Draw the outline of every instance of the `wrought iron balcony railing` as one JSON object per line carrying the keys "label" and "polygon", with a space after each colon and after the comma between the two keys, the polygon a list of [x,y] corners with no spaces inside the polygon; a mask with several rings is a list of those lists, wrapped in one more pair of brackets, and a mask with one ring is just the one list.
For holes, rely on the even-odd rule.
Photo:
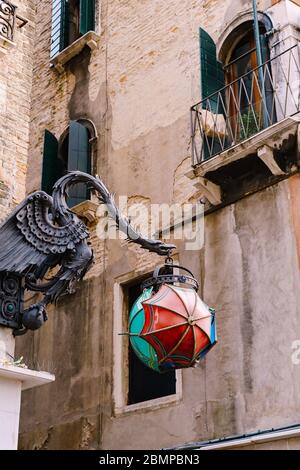
{"label": "wrought iron balcony railing", "polygon": [[14,32],[16,20],[16,8],[13,4],[6,0],[0,0],[0,38],[9,39],[7,40],[13,41]]}
{"label": "wrought iron balcony railing", "polygon": [[193,106],[191,111],[192,121],[192,144],[193,166],[199,165],[204,161],[240,143],[272,125],[300,112],[300,77],[299,44],[295,44],[294,46],[279,54],[266,62],[260,67],[255,68],[217,92]]}

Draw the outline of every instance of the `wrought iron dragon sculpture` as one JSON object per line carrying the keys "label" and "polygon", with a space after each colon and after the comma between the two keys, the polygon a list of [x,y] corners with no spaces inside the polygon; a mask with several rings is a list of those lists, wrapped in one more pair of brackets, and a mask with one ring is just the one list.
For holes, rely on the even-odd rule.
{"label": "wrought iron dragon sculpture", "polygon": [[[15,335],[25,334],[29,330],[35,330],[41,327],[47,319],[46,306],[51,303],[56,302],[62,295],[74,292],[74,285],[82,279],[93,263],[93,252],[88,241],[89,235],[88,229],[84,224],[69,208],[66,201],[69,187],[79,183],[85,183],[91,189],[96,191],[100,202],[106,205],[109,216],[114,220],[118,229],[127,235],[128,240],[139,245],[143,248],[162,256],[167,256],[176,246],[159,241],[145,238],[130,224],[128,219],[120,214],[113,197],[99,177],[95,177],[78,171],[74,171],[67,174],[58,180],[54,186],[52,196],[42,191],[38,191],[30,195],[17,207],[0,227],[0,324],[13,328]],[[25,289],[42,293],[45,297],[39,302],[23,311],[22,300]],[[48,270],[56,267],[60,268],[51,279],[44,280]]]}

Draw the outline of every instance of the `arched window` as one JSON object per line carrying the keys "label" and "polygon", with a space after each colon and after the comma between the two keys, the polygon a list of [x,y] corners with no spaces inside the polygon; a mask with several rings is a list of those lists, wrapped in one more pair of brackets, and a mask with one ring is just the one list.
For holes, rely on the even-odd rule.
{"label": "arched window", "polygon": [[259,64],[253,24],[253,20],[242,23],[227,36],[218,55],[216,44],[206,31],[200,28],[200,42],[201,88],[202,102],[195,106],[201,108],[201,113],[197,115],[195,130],[198,126],[202,137],[201,158],[205,160],[219,153],[237,143],[249,137],[276,122],[276,111],[272,78],[266,25],[261,21],[260,26],[260,44],[263,65]]}
{"label": "arched window", "polygon": [[[93,144],[96,138],[94,125],[89,121],[83,120],[71,121],[69,127],[63,134],[59,140],[48,130],[45,131],[43,161],[42,184],[42,190],[51,194],[54,183],[68,171],[77,170],[87,173],[92,173],[92,154],[94,153]],[[68,205],[72,207],[90,198],[89,192],[84,184],[78,184],[69,191]]]}
{"label": "arched window", "polygon": [[242,140],[258,132],[276,121],[275,110],[272,100],[272,84],[271,69],[269,63],[270,55],[266,35],[266,30],[263,24],[260,25],[260,44],[263,67],[259,63],[255,37],[252,24],[245,23],[244,28],[245,33],[240,38],[228,56],[228,61],[224,66],[226,84],[228,85],[226,92],[226,101],[229,118],[230,131],[232,140],[237,141]]}
{"label": "arched window", "polygon": [[[227,73],[230,82],[240,77],[255,69],[258,65],[257,55],[256,50],[256,43],[254,35],[253,29],[252,29],[242,37],[233,49],[229,57],[229,63],[225,65],[225,69]],[[265,30],[262,25],[260,28],[260,38],[262,49],[263,57],[263,62],[266,62],[269,58],[269,53],[265,37]]]}

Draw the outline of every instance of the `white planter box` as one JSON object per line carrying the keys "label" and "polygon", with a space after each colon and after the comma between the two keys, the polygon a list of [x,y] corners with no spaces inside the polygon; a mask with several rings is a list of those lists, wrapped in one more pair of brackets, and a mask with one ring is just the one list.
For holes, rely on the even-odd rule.
{"label": "white planter box", "polygon": [[0,365],[0,450],[16,450],[18,443],[19,420],[21,400],[21,391],[53,382],[55,380],[55,376],[45,372],[39,372],[19,367],[8,365]]}

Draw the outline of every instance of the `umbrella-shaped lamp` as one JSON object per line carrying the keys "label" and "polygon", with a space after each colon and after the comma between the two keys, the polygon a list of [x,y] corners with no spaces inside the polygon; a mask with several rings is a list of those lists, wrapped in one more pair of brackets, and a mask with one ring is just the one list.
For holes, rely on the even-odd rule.
{"label": "umbrella-shaped lamp", "polygon": [[[198,284],[193,277],[168,274],[160,275],[156,273],[152,279],[144,283],[150,287],[146,287],[131,309],[129,320],[129,335],[132,346],[136,354],[144,364],[158,372],[191,367],[195,366],[217,342],[215,324],[215,311],[207,306],[200,298],[197,293]],[[180,283],[185,286],[178,285]]]}

